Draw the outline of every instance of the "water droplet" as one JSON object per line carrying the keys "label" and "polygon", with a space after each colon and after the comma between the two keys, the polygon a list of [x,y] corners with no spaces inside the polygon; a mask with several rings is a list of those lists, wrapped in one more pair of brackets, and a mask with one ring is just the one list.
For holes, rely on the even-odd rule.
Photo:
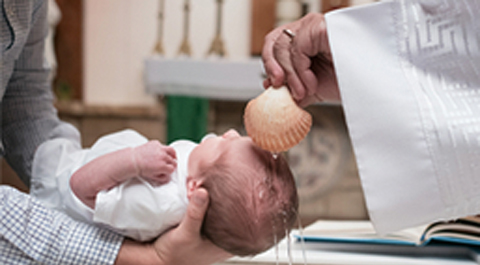
{"label": "water droplet", "polygon": [[279,265],[279,248],[277,240],[277,237],[275,233],[274,238],[275,249],[276,257],[276,265]]}
{"label": "water droplet", "polygon": [[299,215],[297,213],[298,230],[300,235],[300,239],[301,245],[302,253],[304,264],[305,265],[307,265],[306,252],[305,240],[303,234],[303,229]]}
{"label": "water droplet", "polygon": [[290,236],[289,231],[290,230],[286,229],[287,245],[287,251],[289,263],[289,265],[292,265],[293,264],[292,255],[291,244],[291,240]]}

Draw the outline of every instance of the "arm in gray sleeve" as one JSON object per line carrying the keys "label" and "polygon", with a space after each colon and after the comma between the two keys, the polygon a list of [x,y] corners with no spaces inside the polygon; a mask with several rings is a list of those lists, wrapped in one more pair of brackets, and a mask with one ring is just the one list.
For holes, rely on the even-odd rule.
{"label": "arm in gray sleeve", "polygon": [[[50,70],[44,58],[44,44],[48,29],[46,20],[47,10],[47,1],[34,1],[23,5],[31,5],[27,10],[34,10],[27,16],[28,20],[22,23],[23,15],[19,15],[17,21],[13,20],[9,21],[14,29],[14,45],[22,45],[22,41],[25,42],[18,58],[16,58],[13,71],[8,83],[2,102],[2,140],[5,151],[4,155],[7,161],[17,173],[25,184],[30,185],[32,159],[35,151],[39,144],[54,137],[67,137],[78,134],[75,128],[60,121],[53,105],[53,96],[48,78]],[[55,135],[51,132],[56,128],[57,132],[62,131],[62,135]],[[58,126],[65,126],[63,130],[58,130]],[[23,9],[17,8],[18,13]]]}

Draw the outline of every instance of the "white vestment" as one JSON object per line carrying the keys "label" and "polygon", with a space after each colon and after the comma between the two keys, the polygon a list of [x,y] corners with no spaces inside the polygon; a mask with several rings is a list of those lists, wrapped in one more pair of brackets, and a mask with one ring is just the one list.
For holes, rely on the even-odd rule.
{"label": "white vestment", "polygon": [[348,127],[352,142],[371,220],[378,232],[383,233],[431,222],[436,220],[453,218],[480,213],[480,4],[478,0],[401,0],[376,3],[368,6],[335,11],[326,15],[328,34]]}

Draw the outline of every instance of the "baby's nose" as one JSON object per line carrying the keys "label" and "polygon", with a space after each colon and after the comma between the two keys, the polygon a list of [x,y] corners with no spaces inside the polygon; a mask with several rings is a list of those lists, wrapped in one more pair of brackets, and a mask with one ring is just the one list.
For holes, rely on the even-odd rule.
{"label": "baby's nose", "polygon": [[232,129],[228,130],[228,131],[224,133],[223,137],[226,138],[231,138],[238,137],[240,136],[238,132],[235,130],[233,129]]}

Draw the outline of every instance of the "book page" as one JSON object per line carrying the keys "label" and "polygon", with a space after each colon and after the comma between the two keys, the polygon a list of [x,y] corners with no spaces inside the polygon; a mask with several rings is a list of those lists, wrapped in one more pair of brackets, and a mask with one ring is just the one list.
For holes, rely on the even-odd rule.
{"label": "book page", "polygon": [[422,244],[426,244],[432,239],[468,244],[480,245],[480,225],[478,217],[471,216],[469,217],[461,218],[454,221],[444,222],[438,222],[434,223],[427,227],[421,239]]}
{"label": "book page", "polygon": [[343,221],[319,220],[304,229],[303,233],[299,234],[298,237],[302,236],[307,241],[323,241],[353,243],[369,243],[413,245],[418,244],[425,226],[417,227],[383,235],[380,235],[376,233],[370,221]]}

